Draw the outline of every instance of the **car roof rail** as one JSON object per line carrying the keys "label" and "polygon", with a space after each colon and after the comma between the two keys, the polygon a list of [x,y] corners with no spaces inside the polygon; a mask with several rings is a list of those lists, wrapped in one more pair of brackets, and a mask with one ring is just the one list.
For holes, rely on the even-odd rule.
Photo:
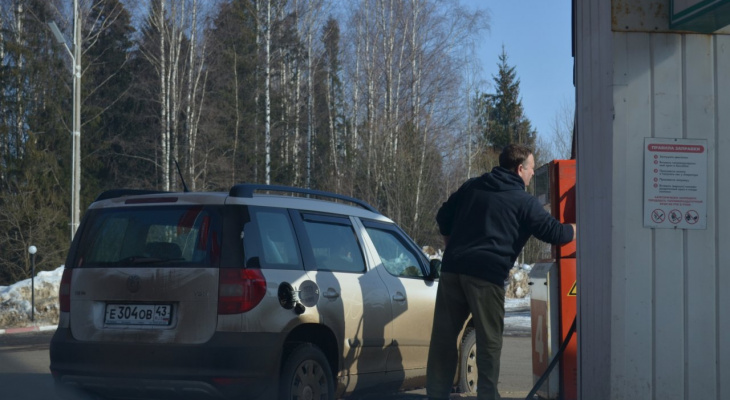
{"label": "car roof rail", "polygon": [[170,193],[170,192],[154,190],[136,189],[113,189],[105,191],[98,195],[95,201],[98,201],[115,198],[126,196],[140,195],[153,194],[157,194]]}
{"label": "car roof rail", "polygon": [[229,195],[233,197],[239,197],[252,198],[255,191],[266,191],[305,194],[303,195],[314,196],[345,201],[359,206],[367,210],[376,213],[380,214],[375,208],[366,202],[352,197],[330,192],[287,186],[244,183],[234,185],[230,190]]}

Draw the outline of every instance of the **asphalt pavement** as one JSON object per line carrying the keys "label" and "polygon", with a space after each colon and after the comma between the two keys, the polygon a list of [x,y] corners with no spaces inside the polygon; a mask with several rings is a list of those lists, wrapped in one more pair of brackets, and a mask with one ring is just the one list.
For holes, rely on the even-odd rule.
{"label": "asphalt pavement", "polygon": [[[504,340],[501,362],[501,369],[499,385],[502,400],[525,400],[533,386],[531,350],[531,339],[528,331],[518,331],[506,332]],[[0,335],[0,347],[12,351],[18,351],[46,349],[52,332],[48,332],[50,328],[35,329],[10,330]],[[411,391],[386,395],[381,394],[349,397],[350,400],[427,400],[425,388]],[[455,393],[451,395],[451,399],[477,399],[476,393]]]}
{"label": "asphalt pavement", "polygon": [[[502,400],[525,400],[533,386],[532,365],[532,347],[529,332],[523,331],[510,332],[504,337],[501,364],[499,388]],[[347,400],[427,400],[425,388],[411,391],[384,396],[383,394],[352,397]],[[476,393],[453,393],[449,399],[477,399]]]}

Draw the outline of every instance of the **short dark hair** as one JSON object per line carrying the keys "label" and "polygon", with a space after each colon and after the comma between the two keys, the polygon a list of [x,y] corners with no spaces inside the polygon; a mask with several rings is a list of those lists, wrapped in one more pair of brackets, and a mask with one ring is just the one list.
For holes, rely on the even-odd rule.
{"label": "short dark hair", "polygon": [[526,146],[518,144],[510,144],[503,149],[499,157],[499,165],[504,168],[512,171],[516,171],[518,166],[524,163],[532,153],[531,149]]}

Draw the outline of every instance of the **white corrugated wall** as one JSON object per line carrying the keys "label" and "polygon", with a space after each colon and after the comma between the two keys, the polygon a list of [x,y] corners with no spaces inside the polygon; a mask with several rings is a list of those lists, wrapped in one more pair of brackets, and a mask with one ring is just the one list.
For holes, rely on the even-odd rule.
{"label": "white corrugated wall", "polygon": [[[579,354],[581,399],[658,399],[730,399],[730,210],[730,160],[725,156],[730,150],[730,35],[675,34],[657,29],[632,29],[624,20],[650,28],[655,21],[630,13],[623,19],[614,8],[631,2],[614,0],[613,8],[600,0],[576,1],[576,73],[578,152],[579,300]],[[707,140],[707,230],[648,229],[643,227],[643,146],[645,137],[697,139]],[[636,0],[633,5],[645,6],[664,2]]]}

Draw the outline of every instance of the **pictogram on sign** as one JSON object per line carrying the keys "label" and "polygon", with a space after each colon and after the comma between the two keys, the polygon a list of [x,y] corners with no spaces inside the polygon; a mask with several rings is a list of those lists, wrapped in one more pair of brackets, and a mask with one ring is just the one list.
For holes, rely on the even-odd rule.
{"label": "pictogram on sign", "polygon": [[656,209],[652,211],[651,219],[656,223],[662,223],[665,219],[665,214],[663,210],[659,209]]}
{"label": "pictogram on sign", "polygon": [[698,222],[699,218],[698,212],[694,210],[690,210],[685,213],[685,220],[690,224],[694,224]]}
{"label": "pictogram on sign", "polygon": [[669,213],[669,221],[673,224],[677,224],[682,221],[682,215],[680,211],[675,209],[676,210],[671,210]]}

